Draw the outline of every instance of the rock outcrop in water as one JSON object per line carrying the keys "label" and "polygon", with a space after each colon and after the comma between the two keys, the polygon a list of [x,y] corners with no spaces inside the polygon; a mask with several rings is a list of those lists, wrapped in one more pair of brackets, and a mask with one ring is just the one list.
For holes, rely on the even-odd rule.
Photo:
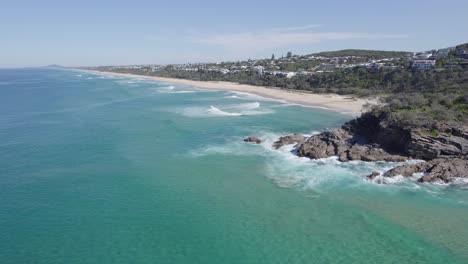
{"label": "rock outcrop in water", "polygon": [[243,141],[245,142],[258,144],[262,143],[262,140],[254,136],[252,136],[245,138]]}
{"label": "rock outcrop in water", "polygon": [[[439,124],[437,128],[438,134],[430,133],[424,130],[410,130],[385,124],[380,117],[368,113],[346,123],[340,128],[315,135],[308,138],[302,138],[297,135],[293,135],[282,137],[272,146],[276,149],[288,144],[297,143],[297,155],[314,159],[318,159],[336,156],[343,162],[356,160],[369,161],[401,162],[410,159],[421,159],[427,162],[399,166],[383,174],[384,177],[392,177],[398,175],[411,176],[415,173],[421,173],[425,174],[418,181],[423,182],[433,182],[437,181],[450,182],[455,178],[468,177],[468,128],[463,126],[457,127],[451,127],[446,124]],[[373,178],[379,175],[379,173],[373,173],[367,177]]]}
{"label": "rock outcrop in water", "polygon": [[[396,167],[384,173],[384,177],[394,177],[400,175],[405,177],[409,177],[417,173],[421,173],[424,175],[417,180],[420,182],[441,182],[448,183],[453,181],[458,178],[468,178],[468,163],[466,159],[457,158],[449,159],[437,159],[426,162],[423,162],[415,164],[407,164]],[[371,179],[379,174],[373,173],[367,177]]]}
{"label": "rock outcrop in water", "polygon": [[307,138],[303,135],[297,134],[291,134],[293,135],[289,135],[281,137],[275,142],[273,144],[273,148],[278,149],[284,146],[284,145],[297,144],[303,143],[306,139]]}
{"label": "rock outcrop in water", "polygon": [[407,157],[400,155],[391,153],[385,150],[378,144],[365,141],[365,138],[357,137],[345,129],[341,128],[332,131],[324,132],[320,134],[312,136],[303,143],[299,145],[297,152],[299,156],[308,157],[312,159],[316,159],[325,158],[333,156],[337,156],[339,160],[343,162],[352,160],[373,161],[384,161],[395,162],[407,160]]}

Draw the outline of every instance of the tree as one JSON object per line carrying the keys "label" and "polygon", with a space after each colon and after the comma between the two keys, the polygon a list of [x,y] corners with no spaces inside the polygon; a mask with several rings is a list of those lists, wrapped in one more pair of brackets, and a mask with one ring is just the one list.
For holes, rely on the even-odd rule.
{"label": "tree", "polygon": [[287,53],[287,58],[291,58],[292,56],[292,52],[290,51],[288,52]]}

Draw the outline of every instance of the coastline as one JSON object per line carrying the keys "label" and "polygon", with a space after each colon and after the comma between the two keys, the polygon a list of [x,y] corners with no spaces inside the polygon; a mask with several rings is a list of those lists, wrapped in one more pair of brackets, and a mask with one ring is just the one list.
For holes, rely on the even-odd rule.
{"label": "coastline", "polygon": [[231,91],[250,93],[267,98],[276,100],[280,100],[309,107],[325,108],[331,110],[350,115],[359,115],[366,103],[373,102],[376,100],[368,99],[355,98],[333,94],[317,94],[306,92],[271,87],[257,86],[230,82],[208,81],[197,81],[185,79],[170,78],[153,76],[131,74],[102,71],[75,69],[79,71],[97,74],[105,74],[115,76],[133,78],[140,78],[164,82],[176,84],[188,85],[199,88],[204,89]]}

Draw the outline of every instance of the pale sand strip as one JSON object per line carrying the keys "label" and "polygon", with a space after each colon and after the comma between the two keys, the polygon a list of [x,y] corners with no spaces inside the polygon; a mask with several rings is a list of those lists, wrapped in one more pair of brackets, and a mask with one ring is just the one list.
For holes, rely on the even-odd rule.
{"label": "pale sand strip", "polygon": [[221,90],[242,92],[249,93],[272,99],[285,101],[291,103],[314,107],[321,107],[336,111],[343,113],[355,115],[360,113],[364,105],[368,102],[374,102],[376,99],[368,99],[354,98],[332,94],[317,94],[293,90],[269,87],[256,86],[229,82],[200,81],[196,81],[184,79],[168,78],[152,76],[128,74],[109,72],[85,70],[79,70],[92,73],[133,78],[141,78],[164,82],[178,84],[193,86],[198,88],[207,89]]}

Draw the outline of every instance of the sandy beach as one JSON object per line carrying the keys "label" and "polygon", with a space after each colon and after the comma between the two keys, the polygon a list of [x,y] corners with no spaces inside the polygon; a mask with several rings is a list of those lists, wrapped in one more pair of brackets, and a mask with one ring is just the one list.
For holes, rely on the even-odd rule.
{"label": "sandy beach", "polygon": [[170,78],[151,76],[128,74],[109,72],[86,70],[79,70],[82,71],[98,74],[105,74],[115,76],[134,78],[141,78],[164,82],[176,84],[190,85],[198,88],[207,89],[233,91],[249,93],[264,97],[312,107],[321,107],[347,114],[354,115],[359,114],[366,103],[374,100],[371,99],[366,99],[354,98],[350,96],[342,96],[334,94],[316,94],[294,90],[290,90],[278,88],[257,86],[243,84],[228,82],[194,81],[193,80]]}

